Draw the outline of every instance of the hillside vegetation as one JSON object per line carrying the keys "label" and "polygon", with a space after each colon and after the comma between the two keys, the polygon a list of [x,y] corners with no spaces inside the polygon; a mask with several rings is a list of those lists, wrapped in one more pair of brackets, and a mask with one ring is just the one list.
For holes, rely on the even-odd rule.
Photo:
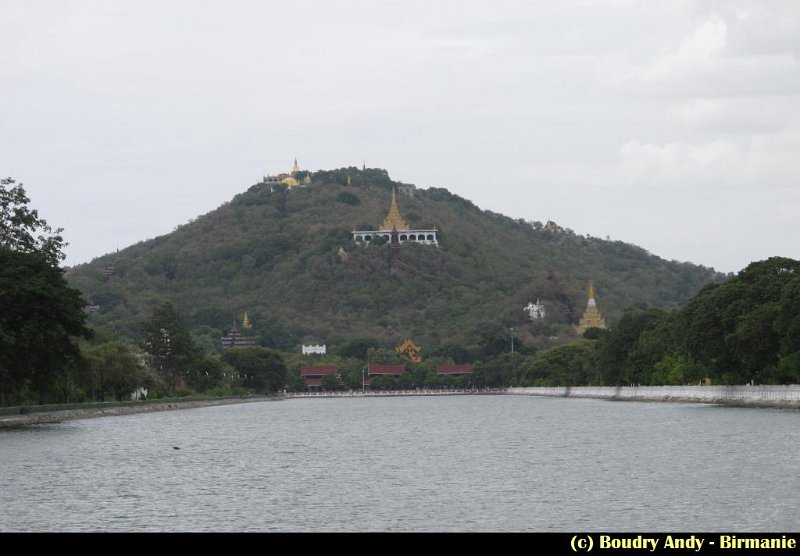
{"label": "hillside vegetation", "polygon": [[[169,300],[185,318],[197,342],[208,351],[220,351],[219,338],[247,310],[253,325],[252,332],[261,345],[293,351],[303,342],[322,342],[334,347],[359,338],[374,338],[388,348],[409,337],[425,350],[453,341],[473,345],[482,337],[514,327],[517,338],[539,348],[574,339],[573,324],[585,308],[587,281],[594,280],[599,308],[612,327],[628,307],[671,309],[684,303],[709,282],[720,282],[724,277],[710,268],[664,260],[634,245],[579,235],[552,224],[519,221],[479,208],[467,200],[440,188],[417,189],[413,197],[397,195],[401,214],[414,227],[439,229],[440,247],[404,245],[398,261],[391,265],[387,245],[356,246],[351,239],[352,229],[377,229],[388,211],[393,183],[385,170],[348,168],[314,173],[310,187],[292,188],[258,183],[225,204],[163,236],[142,242],[68,270],[67,280],[100,309],[88,318],[96,328],[110,328],[133,341],[141,341],[140,324],[148,319],[155,307]],[[530,323],[521,307],[540,297],[549,310],[543,322]],[[115,274],[108,278],[103,270],[113,265]],[[348,175],[356,187],[345,187]]]}

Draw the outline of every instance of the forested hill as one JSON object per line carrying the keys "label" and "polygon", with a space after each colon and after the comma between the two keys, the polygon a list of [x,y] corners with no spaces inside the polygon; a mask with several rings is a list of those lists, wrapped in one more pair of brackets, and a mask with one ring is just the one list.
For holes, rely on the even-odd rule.
{"label": "forested hill", "polygon": [[[469,201],[440,188],[417,189],[412,197],[398,194],[399,211],[412,228],[438,228],[440,247],[405,244],[392,264],[386,244],[359,247],[351,240],[352,229],[378,229],[389,209],[393,182],[385,170],[351,168],[313,173],[311,185],[296,188],[260,183],[213,211],[177,228],[173,233],[142,242],[68,270],[68,280],[100,308],[88,320],[97,327],[112,327],[131,339],[138,339],[139,327],[158,303],[173,301],[198,339],[211,349],[246,308],[261,344],[293,350],[299,342],[322,342],[332,345],[357,338],[375,338],[389,347],[407,338],[426,348],[451,341],[473,343],[482,336],[514,327],[516,337],[541,345],[574,337],[571,325],[585,309],[587,281],[595,282],[598,306],[610,325],[630,306],[669,308],[682,304],[707,283],[725,278],[707,267],[663,260],[634,245],[579,235],[550,223],[524,222],[480,209]],[[532,324],[521,308],[539,297],[547,307],[545,320]],[[113,276],[104,271],[113,265]],[[348,175],[354,187],[346,186]]]}

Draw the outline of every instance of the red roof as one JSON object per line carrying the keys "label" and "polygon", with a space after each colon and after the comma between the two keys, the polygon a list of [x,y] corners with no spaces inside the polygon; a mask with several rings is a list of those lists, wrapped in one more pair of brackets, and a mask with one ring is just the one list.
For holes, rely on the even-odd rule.
{"label": "red roof", "polygon": [[320,366],[305,366],[301,368],[301,376],[321,376],[335,374],[338,372],[338,367],[331,365],[322,365]]}
{"label": "red roof", "polygon": [[368,367],[368,375],[401,375],[405,373],[405,364],[387,365],[379,365],[369,364]]}
{"label": "red roof", "polygon": [[469,364],[462,364],[458,365],[437,365],[437,374],[468,374],[472,373],[473,369],[473,365]]}
{"label": "red roof", "polygon": [[307,386],[314,386],[319,387],[321,384],[321,378],[313,378],[305,377],[305,381]]}

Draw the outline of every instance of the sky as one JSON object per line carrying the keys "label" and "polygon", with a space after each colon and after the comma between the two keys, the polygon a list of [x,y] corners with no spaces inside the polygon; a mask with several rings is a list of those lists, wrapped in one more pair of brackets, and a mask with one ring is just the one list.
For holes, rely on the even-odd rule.
{"label": "sky", "polygon": [[304,170],[362,166],[386,168],[393,179],[423,187],[444,187],[485,209],[532,221],[553,221],[578,233],[636,244],[659,256],[735,272],[754,261],[777,255],[800,260],[800,4],[794,0],[555,0],[551,1],[391,0],[230,0],[222,1],[2,0],[0,14],[0,173],[23,183],[33,206],[53,226],[64,227],[69,266],[165,233],[227,201],[268,174],[289,171],[295,157]]}

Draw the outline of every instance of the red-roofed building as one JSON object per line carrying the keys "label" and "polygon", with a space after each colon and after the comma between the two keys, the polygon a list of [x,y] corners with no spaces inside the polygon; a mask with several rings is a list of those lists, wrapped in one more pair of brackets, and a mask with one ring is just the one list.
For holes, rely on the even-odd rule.
{"label": "red-roofed building", "polygon": [[389,376],[400,376],[404,374],[406,369],[404,364],[385,365],[368,364],[368,376],[388,375]]}
{"label": "red-roofed building", "polygon": [[437,374],[441,375],[454,376],[461,376],[471,374],[473,370],[473,365],[469,364],[451,365],[446,364],[444,365],[437,365]]}
{"label": "red-roofed building", "polygon": [[331,375],[338,376],[339,372],[338,367],[331,365],[320,365],[316,366],[305,366],[301,368],[300,373],[308,388],[320,388],[322,377]]}

